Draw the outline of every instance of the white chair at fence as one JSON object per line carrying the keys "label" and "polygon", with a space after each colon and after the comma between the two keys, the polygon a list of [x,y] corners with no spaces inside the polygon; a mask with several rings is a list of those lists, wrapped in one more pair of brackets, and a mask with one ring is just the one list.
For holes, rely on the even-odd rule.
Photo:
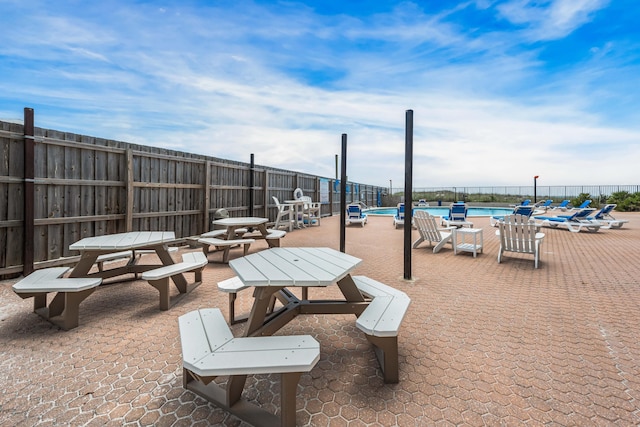
{"label": "white chair at fence", "polygon": [[293,224],[295,220],[295,211],[292,204],[283,204],[279,202],[278,198],[272,196],[278,210],[278,211],[274,227],[276,230],[283,226],[289,230],[287,231],[293,231]]}

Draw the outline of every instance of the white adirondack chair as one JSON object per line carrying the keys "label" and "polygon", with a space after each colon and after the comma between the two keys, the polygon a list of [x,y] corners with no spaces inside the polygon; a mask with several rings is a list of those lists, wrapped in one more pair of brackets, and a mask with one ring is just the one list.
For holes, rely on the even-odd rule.
{"label": "white adirondack chair", "polygon": [[538,268],[540,256],[540,248],[545,234],[536,231],[538,228],[534,221],[527,216],[518,214],[514,215],[506,215],[503,220],[497,223],[498,230],[496,232],[500,238],[500,246],[498,256],[498,263],[501,263],[503,252],[512,252],[524,254],[533,254],[535,268]]}
{"label": "white adirondack chair", "polygon": [[430,215],[427,211],[421,210],[416,210],[413,217],[414,223],[420,233],[420,237],[413,243],[413,248],[417,248],[423,241],[428,241],[433,248],[433,253],[437,253],[447,243],[451,243],[452,239],[452,230],[457,227],[453,227],[439,228],[437,224],[434,216]]}

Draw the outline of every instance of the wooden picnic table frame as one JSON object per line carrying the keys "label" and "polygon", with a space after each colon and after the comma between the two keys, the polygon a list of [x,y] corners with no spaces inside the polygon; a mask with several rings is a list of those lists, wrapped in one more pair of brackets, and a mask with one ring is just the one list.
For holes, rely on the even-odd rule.
{"label": "wooden picnic table frame", "polygon": [[[149,231],[141,231],[89,237],[76,242],[69,246],[70,250],[79,250],[82,256],[68,277],[100,277],[104,279],[131,273],[138,274],[158,267],[158,264],[137,264],[135,256],[124,266],[91,273],[90,271],[100,255],[131,250],[153,250],[158,256],[163,265],[173,265],[174,261],[169,251],[169,244],[182,243],[183,239],[175,239],[175,232]],[[172,275],[172,280],[181,293],[187,293],[187,281],[182,274]]]}

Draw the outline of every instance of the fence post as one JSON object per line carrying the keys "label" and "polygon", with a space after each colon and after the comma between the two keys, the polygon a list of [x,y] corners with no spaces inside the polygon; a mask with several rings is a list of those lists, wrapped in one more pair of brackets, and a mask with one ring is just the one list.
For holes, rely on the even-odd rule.
{"label": "fence post", "polygon": [[203,210],[203,219],[202,228],[204,234],[209,231],[210,224],[209,220],[210,202],[210,189],[211,161],[207,160],[205,163],[205,167],[203,189],[204,193]]}
{"label": "fence post", "polygon": [[255,168],[254,159],[254,153],[251,153],[250,156],[249,182],[249,216],[252,217],[254,216],[254,166]]}
{"label": "fence post", "polygon": [[23,275],[26,276],[34,271],[34,196],[35,198],[34,189],[34,148],[35,144],[34,137],[34,110],[31,108],[24,108],[24,124],[23,128],[24,138],[24,162],[23,166],[24,180],[24,193],[23,198],[24,211],[23,232],[24,239],[23,246]]}
{"label": "fence post", "polygon": [[126,149],[126,169],[127,173],[126,182],[127,197],[126,202],[125,227],[127,232],[133,231],[133,216],[134,194],[134,180],[133,149]]}

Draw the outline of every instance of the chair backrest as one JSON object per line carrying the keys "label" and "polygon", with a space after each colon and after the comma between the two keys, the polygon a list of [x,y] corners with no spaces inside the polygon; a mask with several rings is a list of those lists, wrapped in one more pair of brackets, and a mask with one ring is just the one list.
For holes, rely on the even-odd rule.
{"label": "chair backrest", "polygon": [[272,198],[274,202],[277,205],[275,206],[280,206],[280,203],[277,197],[273,196],[272,197]]}
{"label": "chair backrest", "polygon": [[434,242],[438,242],[442,240],[442,236],[438,227],[435,217],[428,212],[424,210],[415,210],[413,218],[416,226],[423,239],[427,241]]}
{"label": "chair backrest", "polygon": [[464,203],[456,202],[458,203],[452,203],[449,208],[449,221],[466,221],[467,213],[468,212],[467,205]]}
{"label": "chair backrest", "polygon": [[613,211],[617,205],[618,204],[607,204],[598,212],[593,216],[597,220],[601,220],[606,219],[611,216],[610,215],[611,211]]}
{"label": "chair backrest", "polygon": [[596,210],[593,208],[582,208],[574,213],[574,214],[568,217],[567,217],[569,221],[576,221],[587,220],[589,215],[590,215]]}
{"label": "chair backrest", "polygon": [[570,202],[570,201],[566,199],[562,201],[557,207],[559,208],[563,208],[567,206]]}
{"label": "chair backrest", "polygon": [[581,205],[576,208],[579,209],[583,209],[588,207],[592,201],[593,200],[585,200]]}
{"label": "chair backrest", "polygon": [[529,199],[524,200],[521,204],[521,206],[526,206],[530,204],[531,202],[531,200]]}
{"label": "chair backrest", "polygon": [[405,206],[404,203],[399,203],[397,206],[397,213],[396,217],[400,219],[404,219],[405,210]]}
{"label": "chair backrest", "polygon": [[347,209],[348,217],[357,219],[361,218],[362,214],[361,206],[358,204],[348,204]]}
{"label": "chair backrest", "polygon": [[534,210],[533,206],[522,205],[514,207],[514,211],[513,214],[518,215],[527,216],[525,217],[530,218]]}
{"label": "chair backrest", "polygon": [[523,215],[513,214],[511,215],[506,215],[503,220],[498,223],[499,232],[502,249],[505,251],[534,254],[535,252],[535,246],[536,226],[534,221],[530,220],[530,217]]}

